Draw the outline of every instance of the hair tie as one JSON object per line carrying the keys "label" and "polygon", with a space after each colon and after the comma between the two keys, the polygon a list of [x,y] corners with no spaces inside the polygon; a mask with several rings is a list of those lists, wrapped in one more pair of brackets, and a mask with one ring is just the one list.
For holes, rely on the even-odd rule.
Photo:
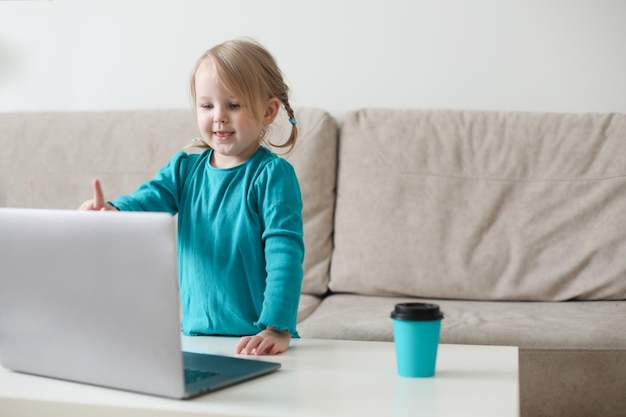
{"label": "hair tie", "polygon": [[295,125],[297,123],[297,119],[294,117],[293,117],[289,119],[289,122],[293,125]]}

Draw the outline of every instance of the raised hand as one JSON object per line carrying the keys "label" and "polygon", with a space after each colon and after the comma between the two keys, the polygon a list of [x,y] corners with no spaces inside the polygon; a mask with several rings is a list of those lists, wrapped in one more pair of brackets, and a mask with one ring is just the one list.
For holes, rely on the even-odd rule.
{"label": "raised hand", "polygon": [[86,201],[82,203],[78,209],[81,210],[103,211],[112,210],[117,210],[115,207],[107,203],[104,197],[99,179],[93,179],[94,198]]}

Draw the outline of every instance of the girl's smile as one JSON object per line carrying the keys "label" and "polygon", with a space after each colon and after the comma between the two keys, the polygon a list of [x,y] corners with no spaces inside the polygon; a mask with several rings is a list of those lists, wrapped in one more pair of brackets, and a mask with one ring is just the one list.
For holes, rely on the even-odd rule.
{"label": "girl's smile", "polygon": [[217,132],[214,132],[214,136],[216,137],[218,141],[225,142],[229,140],[234,134],[234,132],[219,131],[215,131]]}

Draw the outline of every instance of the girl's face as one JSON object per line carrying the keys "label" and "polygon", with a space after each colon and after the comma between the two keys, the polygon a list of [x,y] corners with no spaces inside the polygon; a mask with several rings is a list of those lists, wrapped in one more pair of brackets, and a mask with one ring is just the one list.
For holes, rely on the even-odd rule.
{"label": "girl's face", "polygon": [[279,104],[277,98],[269,99],[266,107],[261,114],[265,115],[259,120],[253,116],[251,109],[244,109],[241,101],[241,97],[237,97],[227,90],[218,79],[211,62],[204,62],[198,69],[195,75],[195,86],[197,123],[203,139],[214,151],[211,162],[212,166],[219,168],[233,167],[247,161],[256,151],[260,145],[261,134],[264,126],[272,123],[278,112]]}

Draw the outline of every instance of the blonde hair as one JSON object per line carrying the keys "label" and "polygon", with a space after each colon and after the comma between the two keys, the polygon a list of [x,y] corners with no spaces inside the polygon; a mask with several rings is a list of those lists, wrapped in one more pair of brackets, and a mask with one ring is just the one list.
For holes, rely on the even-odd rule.
{"label": "blonde hair", "polygon": [[[290,136],[284,144],[269,144],[278,148],[288,148],[287,152],[291,151],[295,145],[298,133],[293,110],[290,105],[288,97],[289,89],[283,79],[283,75],[274,58],[263,46],[250,39],[233,39],[217,45],[205,52],[197,61],[191,74],[190,87],[194,108],[196,104],[195,76],[201,65],[208,61],[212,63],[219,79],[228,90],[241,99],[244,111],[250,111],[255,118],[260,119],[263,115],[258,112],[265,104],[267,99],[276,98],[282,103],[289,118],[292,126]],[[195,141],[192,146],[203,148],[210,147],[203,141]],[[267,132],[263,132],[261,139],[265,137]]]}

